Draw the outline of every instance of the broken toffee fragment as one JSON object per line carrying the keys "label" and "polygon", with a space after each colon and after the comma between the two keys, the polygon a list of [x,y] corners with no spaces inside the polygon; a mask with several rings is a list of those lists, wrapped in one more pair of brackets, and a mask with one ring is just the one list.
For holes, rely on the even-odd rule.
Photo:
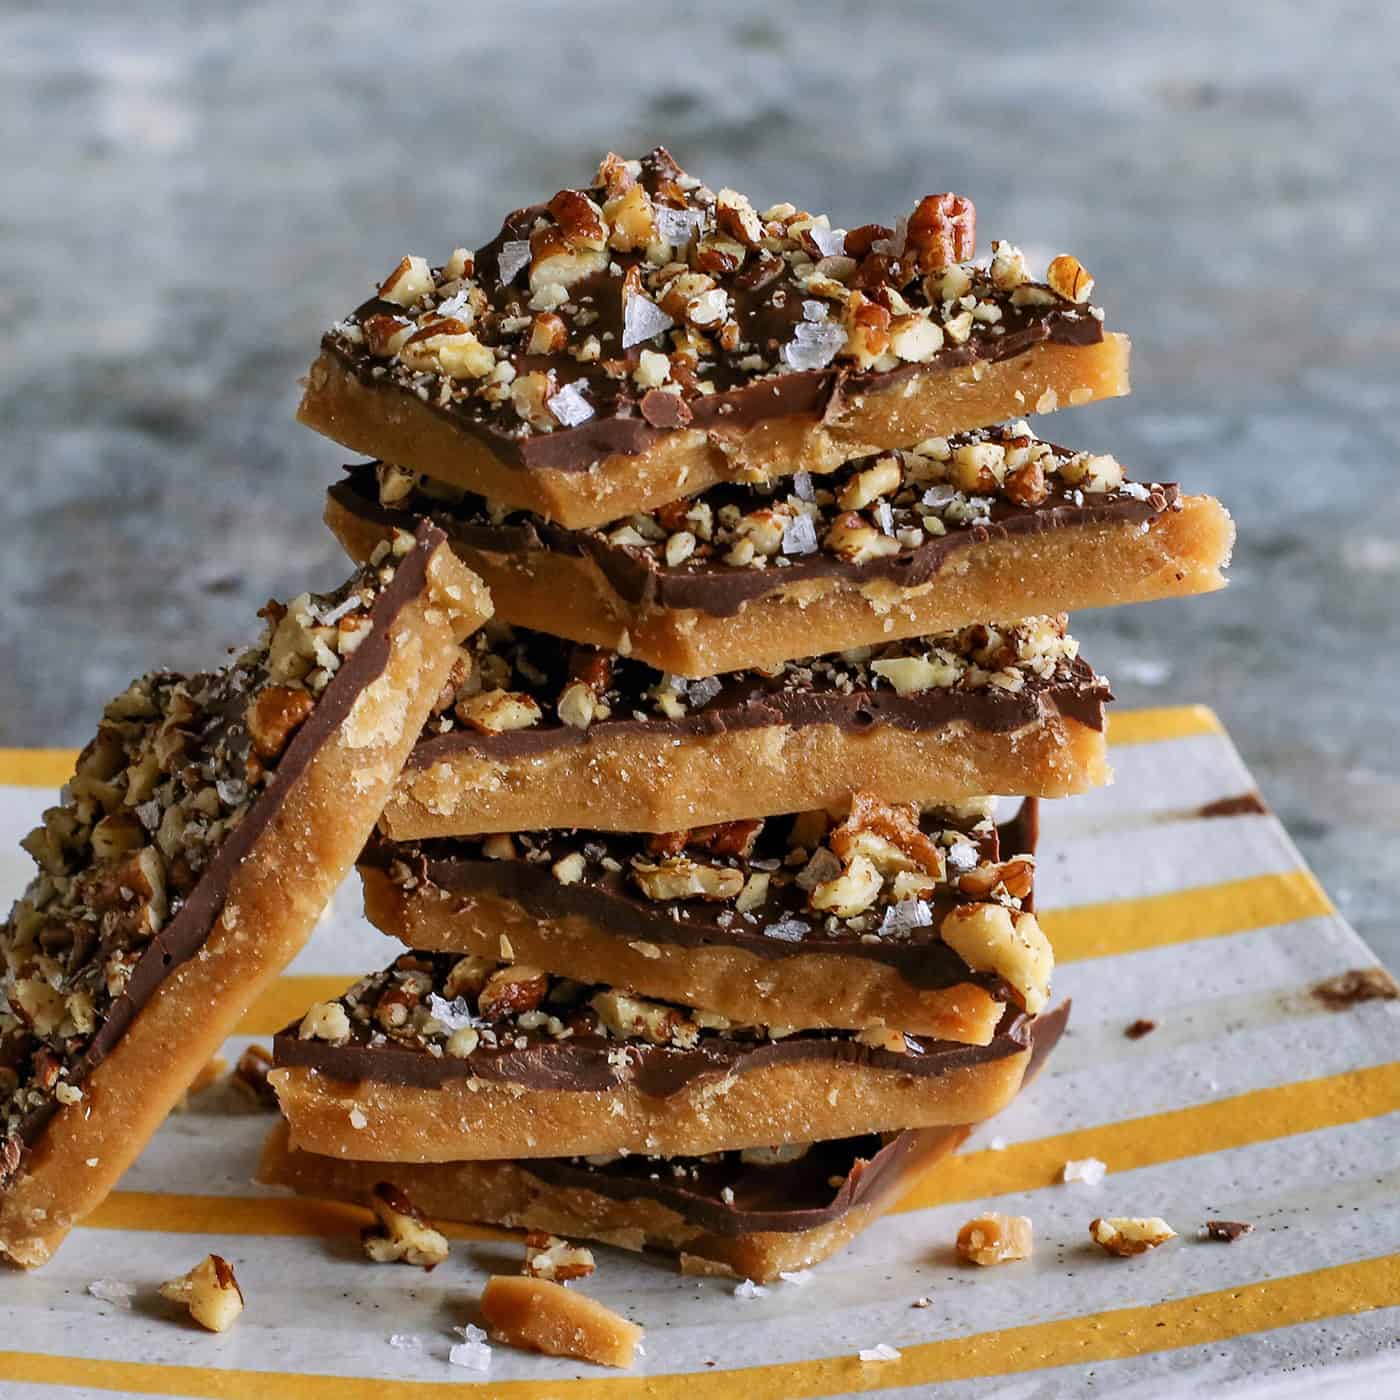
{"label": "broken toffee fragment", "polygon": [[264,636],[221,671],[201,675],[149,674],[109,704],[61,799],[23,844],[40,869],[0,932],[0,1253],[27,1267],[45,1262],[73,1225],[97,1206],[265,986],[297,952],[369,832],[465,634],[490,615],[485,590],[448,550],[441,533],[426,523],[414,536],[399,536],[334,594],[267,605]]}

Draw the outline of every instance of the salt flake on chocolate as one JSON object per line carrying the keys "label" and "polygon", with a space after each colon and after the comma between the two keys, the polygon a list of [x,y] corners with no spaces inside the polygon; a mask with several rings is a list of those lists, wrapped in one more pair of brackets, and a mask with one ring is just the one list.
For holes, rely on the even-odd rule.
{"label": "salt flake on chocolate", "polygon": [[532,261],[529,240],[507,240],[502,245],[498,260],[500,280],[503,286],[512,283],[515,277]]}
{"label": "salt flake on chocolate", "polygon": [[841,326],[828,323],[813,323],[804,321],[795,325],[793,339],[782,347],[782,356],[787,365],[795,371],[811,371],[827,367],[845,345],[846,333]]}
{"label": "salt flake on chocolate", "polygon": [[886,535],[893,535],[894,531],[892,507],[889,502],[881,500],[876,506],[873,512],[878,526],[882,533]]}
{"label": "salt flake on chocolate", "polygon": [[800,501],[815,502],[815,492],[811,472],[801,471],[794,474],[792,480],[793,492]]}
{"label": "salt flake on chocolate", "polygon": [[802,304],[803,315],[806,322],[817,323],[823,322],[828,318],[829,310],[827,303],[817,300],[804,300]]}
{"label": "salt flake on chocolate", "polygon": [[449,1032],[483,1024],[474,1014],[465,998],[459,996],[450,1002],[435,993],[429,993],[429,1014]]}
{"label": "salt flake on chocolate", "polygon": [[469,292],[465,290],[458,292],[438,305],[435,313],[442,318],[455,317],[460,317],[464,311],[471,312],[471,301]]}
{"label": "salt flake on chocolate", "polygon": [[624,317],[622,346],[624,350],[651,339],[674,326],[674,320],[648,298],[636,293],[627,296],[624,308]]}
{"label": "salt flake on chocolate", "polygon": [[879,928],[881,934],[903,934],[917,928],[931,926],[933,921],[929,905],[923,899],[906,899],[898,902],[886,909]]}
{"label": "salt flake on chocolate", "polygon": [[782,540],[782,552],[786,555],[804,555],[816,552],[818,543],[815,527],[811,518],[803,513],[785,521]]}
{"label": "salt flake on chocolate", "polygon": [[575,427],[593,417],[595,412],[593,407],[586,399],[576,383],[568,383],[545,402],[556,419],[565,427]]}
{"label": "salt flake on chocolate", "polygon": [[978,856],[976,847],[968,842],[958,842],[947,850],[946,859],[949,866],[955,870],[962,872],[974,869],[978,863]]}
{"label": "salt flake on chocolate", "polygon": [[812,240],[823,257],[839,256],[845,253],[845,230],[826,227],[819,224],[813,224],[809,231]]}
{"label": "salt flake on chocolate", "polygon": [[697,233],[704,227],[704,211],[694,209],[674,209],[664,206],[657,206],[654,210],[654,225],[660,237],[673,246],[680,246],[688,243],[693,233]]}
{"label": "salt flake on chocolate", "polygon": [[711,676],[691,682],[687,688],[687,698],[692,706],[698,708],[708,703],[719,695],[723,688],[722,682],[716,677]]}
{"label": "salt flake on chocolate", "polygon": [[801,941],[809,930],[809,925],[800,918],[789,917],[764,927],[763,932],[765,936],[791,942]]}

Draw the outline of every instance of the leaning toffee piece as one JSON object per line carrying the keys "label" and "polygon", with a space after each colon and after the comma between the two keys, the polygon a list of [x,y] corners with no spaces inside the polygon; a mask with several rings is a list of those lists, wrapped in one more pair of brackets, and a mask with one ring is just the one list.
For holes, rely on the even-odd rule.
{"label": "leaning toffee piece", "polygon": [[[828,1258],[897,1203],[934,1164],[956,1148],[969,1130],[959,1126],[727,1152],[702,1159],[637,1155],[509,1161],[381,1164],[325,1156],[291,1149],[286,1123],[280,1123],[266,1140],[257,1179],[311,1196],[363,1203],[386,1172],[434,1218],[549,1232],[569,1238],[589,1238],[629,1250],[656,1249],[677,1254],[684,1273],[723,1273],[765,1283]],[[1059,1038],[1070,1012],[1067,1002],[1035,1020],[1027,1085]]]}
{"label": "leaning toffee piece", "polygon": [[44,1263],[73,1226],[98,1205],[262,989],[297,952],[370,830],[463,638],[490,615],[487,591],[447,548],[441,532],[426,524],[414,536],[402,535],[333,594],[267,605],[264,637],[221,671],[191,676],[152,672],[110,703],[62,798],[24,843],[40,870],[0,931],[0,1254],[28,1267]]}
{"label": "leaning toffee piece", "polygon": [[623,1151],[683,1155],[898,1129],[979,1121],[1002,1108],[1017,1091],[1028,1059],[1033,1018],[1009,1006],[990,1044],[974,1045],[906,1035],[896,1031],[806,1031],[737,1025],[706,1011],[654,1002],[608,987],[585,985],[520,964],[492,964],[453,955],[409,953],[332,1002],[320,1003],[275,1038],[273,1083],[296,1148],[327,1155],[396,1162],[454,1161]]}
{"label": "leaning toffee piece", "polygon": [[857,788],[874,789],[888,800],[946,804],[993,791],[1053,797],[1086,790],[1110,780],[1103,723],[1109,685],[1081,658],[1062,618],[1030,618],[1008,628],[973,626],[954,634],[917,638],[687,682],[625,657],[492,623],[469,642],[385,810],[381,827],[395,840],[572,826],[612,831],[657,832],[846,804]]}
{"label": "leaning toffee piece", "polygon": [[1034,857],[1029,843],[1002,847],[986,801],[921,815],[859,791],[845,820],[833,824],[824,811],[642,837],[570,830],[402,845],[373,841],[359,863],[369,920],[413,949],[471,955],[452,974],[459,985],[485,975],[506,946],[521,964],[673,1003],[702,1007],[740,1025],[862,1029],[888,1027],[950,1041],[989,1044],[1010,1001],[1032,1013],[1043,1009],[1048,993],[1053,956],[1032,912]]}
{"label": "leaning toffee piece", "polygon": [[1024,423],[921,442],[915,449],[856,460],[823,477],[802,473],[769,486],[726,484],[601,529],[568,530],[398,467],[363,463],[328,491],[325,519],[352,557],[364,558],[385,532],[428,515],[446,530],[460,556],[486,579],[498,600],[501,620],[616,650],[673,673],[693,677],[984,622],[1208,592],[1222,587],[1235,532],[1228,513],[1213,497],[1181,495],[1175,484],[1128,480],[1114,457],[1072,451],[1036,439]]}
{"label": "leaning toffee piece", "polygon": [[547,203],[517,210],[479,254],[458,249],[436,270],[420,257],[405,257],[370,299],[329,330],[307,380],[300,420],[345,445],[578,529],[654,508],[722,481],[770,480],[802,471],[825,472],[854,457],[1128,391],[1126,337],[1104,334],[1101,311],[1087,303],[1093,280],[1072,257],[1055,258],[1044,282],[1033,282],[1017,249],[994,243],[991,260],[976,265],[972,203],[952,194],[926,195],[896,229],[870,223],[847,233],[786,203],[758,212],[735,190],[709,191],[658,148],[640,162],[607,156],[590,188],[562,190]]}

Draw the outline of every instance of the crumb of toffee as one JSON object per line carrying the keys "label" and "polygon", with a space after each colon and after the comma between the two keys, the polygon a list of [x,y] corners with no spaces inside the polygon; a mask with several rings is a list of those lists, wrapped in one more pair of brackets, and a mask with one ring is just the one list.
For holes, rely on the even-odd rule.
{"label": "crumb of toffee", "polygon": [[1144,1018],[1139,1018],[1125,1028],[1124,1034],[1127,1038],[1135,1040],[1140,1039],[1154,1031],[1157,1027],[1157,1022]]}
{"label": "crumb of toffee", "polygon": [[1384,968],[1376,966],[1350,970],[1315,984],[1311,990],[1312,996],[1330,1010],[1338,1011],[1347,1009],[1360,1003],[1375,1000],[1394,1000],[1400,997],[1400,986]]}
{"label": "crumb of toffee", "polygon": [[788,203],[758,211],[736,190],[710,191],[658,148],[639,161],[606,156],[589,188],[560,191],[551,201],[510,214],[498,236],[475,253],[461,247],[438,269],[420,257],[404,257],[370,300],[332,327],[323,344],[358,368],[506,438],[523,439],[580,427],[596,419],[631,420],[652,431],[700,425],[733,408],[730,392],[786,379],[846,376],[857,387],[908,367],[1004,358],[1049,337],[1089,344],[1102,340],[1102,312],[1087,303],[1093,279],[1068,255],[1053,260],[1042,283],[1032,280],[1019,249],[994,243],[990,260],[975,264],[975,213],[970,202],[952,194],[928,195],[894,229],[872,223],[847,232]]}
{"label": "crumb of toffee", "polygon": [[1233,1243],[1245,1235],[1252,1232],[1254,1227],[1251,1223],[1222,1220],[1208,1220],[1205,1225],[1206,1239],[1227,1243]]}

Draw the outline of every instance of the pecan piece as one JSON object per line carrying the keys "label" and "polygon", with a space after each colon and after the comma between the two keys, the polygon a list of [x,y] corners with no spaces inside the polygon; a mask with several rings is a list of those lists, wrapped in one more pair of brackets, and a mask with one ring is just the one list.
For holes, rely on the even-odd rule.
{"label": "pecan piece", "polygon": [[955,264],[968,261],[975,255],[975,208],[971,201],[950,192],[924,196],[908,221],[906,237],[906,256],[912,253],[916,270],[923,275]]}

